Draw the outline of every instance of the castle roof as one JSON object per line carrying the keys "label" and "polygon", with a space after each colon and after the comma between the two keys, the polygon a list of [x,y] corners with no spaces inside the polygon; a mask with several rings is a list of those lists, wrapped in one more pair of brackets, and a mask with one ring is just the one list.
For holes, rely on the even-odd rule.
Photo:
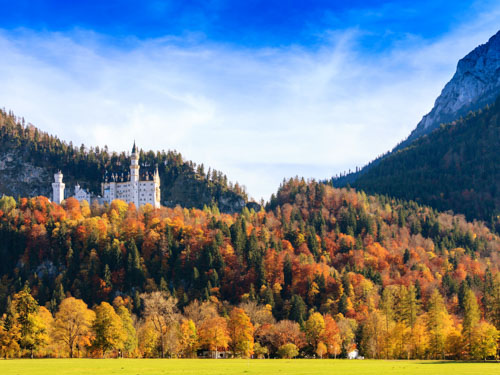
{"label": "castle roof", "polygon": [[[114,171],[108,171],[107,169],[103,177],[103,182],[126,182],[130,181],[130,174],[129,170],[125,169]],[[153,180],[158,173],[158,169],[157,165],[153,166],[146,166],[142,165],[140,170],[139,177],[139,181],[149,181]]]}

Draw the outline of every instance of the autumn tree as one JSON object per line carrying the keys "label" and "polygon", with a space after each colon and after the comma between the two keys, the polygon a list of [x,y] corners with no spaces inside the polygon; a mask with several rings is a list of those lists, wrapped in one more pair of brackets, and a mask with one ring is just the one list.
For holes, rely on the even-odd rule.
{"label": "autumn tree", "polygon": [[312,347],[313,351],[316,350],[317,346],[321,339],[324,333],[325,327],[325,322],[323,317],[320,313],[316,312],[311,314],[305,323],[305,331],[308,342]]}
{"label": "autumn tree", "polygon": [[153,323],[149,320],[142,320],[139,325],[137,330],[138,344],[138,348],[140,352],[144,358],[153,358],[158,356],[159,335],[155,328]]}
{"label": "autumn tree", "polygon": [[125,306],[121,305],[116,310],[117,315],[120,317],[125,335],[126,337],[123,344],[123,351],[128,355],[134,352],[138,344],[136,330],[134,326],[133,321],[131,315],[129,311]]}
{"label": "autumn tree", "polygon": [[408,359],[412,357],[415,349],[414,344],[414,340],[411,339],[414,333],[414,329],[417,319],[418,314],[420,310],[420,304],[417,298],[417,291],[414,285],[410,285],[407,289],[404,285],[400,287],[399,295],[398,308],[397,314],[401,323],[404,323],[410,329],[409,336],[410,340],[407,340],[408,346],[407,355]]}
{"label": "autumn tree", "polygon": [[95,314],[93,310],[88,309],[86,304],[82,300],[69,297],[62,301],[56,314],[53,325],[54,339],[59,342],[63,343],[67,348],[70,358],[73,358],[74,354],[75,345],[78,345],[82,347],[90,344],[92,333],[92,325],[95,319]]}
{"label": "autumn tree", "polygon": [[464,316],[462,326],[463,326],[462,333],[469,354],[471,357],[473,350],[473,339],[475,330],[480,320],[480,312],[476,297],[474,293],[471,289],[467,289],[465,293],[464,300]]}
{"label": "autumn tree", "polygon": [[218,352],[220,349],[225,350],[228,346],[231,339],[229,335],[227,324],[227,320],[225,318],[217,316],[217,317],[210,318],[203,321],[200,327],[199,331],[200,343],[202,346],[215,353],[215,358],[219,357],[218,356]]}
{"label": "autumn tree", "polygon": [[306,344],[306,340],[304,332],[302,332],[298,323],[288,320],[282,320],[272,326],[268,334],[268,339],[267,339],[274,349],[276,351],[282,346],[288,343],[292,343],[299,349],[303,348]]}
{"label": "autumn tree", "polygon": [[228,325],[227,323],[230,340],[229,347],[235,356],[249,357],[253,354],[254,338],[253,339],[254,327],[249,318],[243,309],[239,308],[233,308],[229,316]]}
{"label": "autumn tree", "polygon": [[337,356],[340,352],[342,343],[340,335],[340,331],[337,324],[331,315],[328,314],[324,316],[325,328],[320,338],[325,345],[327,349],[327,353],[334,356],[335,359]]}
{"label": "autumn tree", "polygon": [[177,311],[177,299],[173,297],[167,297],[165,292],[156,291],[148,294],[142,294],[141,296],[143,300],[145,318],[150,320],[153,324],[158,334],[160,341],[160,354],[163,359],[165,352],[165,342],[169,326],[173,324]]}
{"label": "autumn tree", "polygon": [[296,345],[292,343],[288,343],[279,347],[277,354],[280,358],[284,358],[288,359],[295,358],[299,353],[299,351]]}
{"label": "autumn tree", "polygon": [[429,335],[429,347],[431,356],[436,359],[440,356],[443,360],[445,356],[445,346],[447,334],[452,325],[451,319],[446,309],[443,297],[441,295],[438,289],[434,289],[428,302],[426,321],[427,328]]}
{"label": "autumn tree", "polygon": [[358,327],[357,322],[353,319],[349,318],[345,318],[342,314],[339,313],[337,323],[340,333],[342,344],[342,351],[346,354],[355,347],[355,333]]}
{"label": "autumn tree", "polygon": [[109,350],[123,350],[124,344],[127,338],[127,334],[125,330],[121,319],[110,304],[106,302],[103,302],[95,308],[95,319],[92,326],[92,329],[94,336],[92,343],[92,348],[95,353],[99,353],[104,356]]}
{"label": "autumn tree", "polygon": [[381,354],[383,350],[384,340],[384,332],[385,322],[383,317],[379,310],[375,309],[369,313],[362,326],[362,330],[361,347],[364,353],[371,358],[380,358]]}
{"label": "autumn tree", "polygon": [[4,358],[9,358],[17,356],[20,350],[19,342],[20,338],[20,327],[16,323],[16,313],[12,310],[12,306],[9,306],[8,313],[4,315],[0,321],[0,356]]}
{"label": "autumn tree", "polygon": [[317,344],[315,352],[322,360],[323,356],[327,353],[327,348],[325,344],[321,341]]}
{"label": "autumn tree", "polygon": [[390,345],[391,347],[390,338],[390,333],[393,325],[394,313],[395,308],[394,307],[394,293],[392,289],[386,286],[382,293],[382,297],[380,303],[380,310],[383,315],[384,323],[384,336],[383,334],[384,344],[383,342],[385,358],[388,359],[389,355]]}
{"label": "autumn tree", "polygon": [[196,299],[189,304],[189,305],[184,308],[184,315],[188,320],[192,320],[195,324],[196,327],[200,327],[203,321],[209,319],[213,318],[218,316],[216,305],[211,301],[207,301],[201,302]]}
{"label": "autumn tree", "polygon": [[180,345],[181,351],[184,357],[192,358],[196,356],[196,351],[198,347],[198,339],[199,339],[195,323],[190,319],[186,319],[181,322],[180,328]]}
{"label": "autumn tree", "polygon": [[473,339],[471,347],[471,357],[474,359],[480,359],[485,360],[489,357],[496,357],[497,352],[498,348],[498,341],[500,338],[500,333],[493,325],[483,321],[476,326],[474,330]]}
{"label": "autumn tree", "polygon": [[38,349],[36,353],[37,357],[46,357],[50,355],[56,350],[54,340],[54,335],[53,328],[54,318],[51,312],[44,306],[40,306],[38,313],[38,318],[42,323],[43,326],[46,327],[45,333],[45,344]]}

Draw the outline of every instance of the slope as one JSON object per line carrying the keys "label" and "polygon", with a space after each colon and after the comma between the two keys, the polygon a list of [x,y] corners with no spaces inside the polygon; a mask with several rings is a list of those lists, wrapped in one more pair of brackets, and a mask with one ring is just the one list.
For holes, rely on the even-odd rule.
{"label": "slope", "polygon": [[[126,172],[130,162],[129,155],[123,152],[119,154],[97,147],[88,149],[83,145],[76,147],[41,131],[32,125],[24,125],[24,119],[19,119],[11,113],[0,111],[0,194],[15,196],[35,196],[40,195],[51,196],[51,184],[54,172],[59,169],[63,172],[66,186],[72,188],[76,182],[95,193],[100,194],[100,185],[106,170]],[[142,167],[152,167],[158,163],[161,181],[161,204],[169,206],[181,205],[185,207],[194,207],[201,208],[205,205],[216,204],[224,212],[238,212],[245,206],[247,199],[245,192],[238,184],[232,185],[222,173],[214,170],[205,171],[204,166],[183,159],[182,155],[176,151],[160,152],[146,151],[140,150],[140,163]],[[66,195],[73,195],[72,191],[68,189]]]}
{"label": "slope", "polygon": [[417,140],[408,147],[393,153],[384,158],[365,172],[352,185],[371,193],[385,194],[430,205],[440,210],[452,210],[457,213],[463,213],[470,219],[476,218],[488,221],[500,213],[500,98],[493,105],[447,125],[442,125],[438,130]]}

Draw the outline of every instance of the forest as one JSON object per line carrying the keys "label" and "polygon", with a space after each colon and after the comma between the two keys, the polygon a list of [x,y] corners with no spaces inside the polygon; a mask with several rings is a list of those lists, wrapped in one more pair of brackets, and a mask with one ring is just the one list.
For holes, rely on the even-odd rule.
{"label": "forest", "polygon": [[13,199],[6,196],[0,199],[0,356],[7,357],[185,357],[230,355],[234,357],[339,358],[356,348],[365,358],[442,359],[491,359],[497,357],[500,325],[500,237],[481,222],[467,222],[463,216],[438,212],[432,208],[379,195],[367,195],[349,188],[337,189],[325,184],[296,178],[284,182],[268,204],[257,211],[245,207],[240,213],[222,214],[215,204],[200,209],[179,207],[155,209],[148,205],[139,208],[118,200],[103,206],[67,199],[60,206],[43,197]]}
{"label": "forest", "polygon": [[[101,195],[101,184],[106,173],[127,174],[130,164],[130,154],[123,152],[118,153],[108,150],[107,146],[87,148],[84,144],[78,147],[40,130],[31,124],[26,124],[24,118],[18,118],[12,112],[0,111],[0,194],[28,196],[47,195],[51,193],[51,184],[55,171],[61,170],[68,188],[66,194],[68,196],[73,195],[73,186],[78,182],[84,189],[88,189],[97,195]],[[223,173],[185,159],[177,151],[145,151],[139,148],[141,171],[153,171],[158,164],[161,183],[161,204],[174,207],[178,204],[184,207],[194,207],[201,208],[205,205],[217,204],[223,212],[239,212],[248,200],[244,187],[229,181]],[[40,179],[32,178],[36,174],[41,174]],[[133,141],[129,145],[131,151]]]}
{"label": "forest", "polygon": [[431,206],[441,211],[452,210],[456,213],[463,213],[470,220],[483,220],[500,230],[500,96],[494,104],[476,112],[471,112],[465,117],[448,124],[442,124],[440,128],[429,134],[418,139],[402,150],[397,146],[393,152],[383,156],[354,174],[332,179],[334,186],[341,186],[350,183],[353,187],[371,193],[385,194]]}

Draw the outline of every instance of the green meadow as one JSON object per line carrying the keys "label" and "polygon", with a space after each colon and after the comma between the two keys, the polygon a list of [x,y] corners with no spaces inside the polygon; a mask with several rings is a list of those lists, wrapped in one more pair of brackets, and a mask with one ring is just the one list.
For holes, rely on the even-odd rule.
{"label": "green meadow", "polygon": [[183,359],[46,359],[0,360],[0,375],[97,375],[112,374],[135,375],[159,375],[164,374],[175,375],[180,374],[227,375],[243,374],[247,375],[256,374],[270,374],[297,375],[301,374],[356,375],[425,375],[460,375],[464,374],[491,375],[500,375],[500,363],[480,363],[429,361],[339,360],[308,360],[304,359],[290,360],[249,360],[231,359],[227,360]]}

